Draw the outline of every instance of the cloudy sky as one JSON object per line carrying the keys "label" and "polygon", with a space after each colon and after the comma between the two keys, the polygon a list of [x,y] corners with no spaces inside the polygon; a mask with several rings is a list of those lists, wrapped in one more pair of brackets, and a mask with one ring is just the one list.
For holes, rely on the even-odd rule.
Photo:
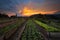
{"label": "cloudy sky", "polygon": [[[21,10],[26,6],[30,8],[31,9],[38,10],[42,12],[47,14],[52,13],[58,11],[60,11],[60,0],[0,0],[0,11],[5,11],[9,12],[16,13],[19,15],[18,11]],[[9,15],[10,15],[10,14],[9,13]]]}

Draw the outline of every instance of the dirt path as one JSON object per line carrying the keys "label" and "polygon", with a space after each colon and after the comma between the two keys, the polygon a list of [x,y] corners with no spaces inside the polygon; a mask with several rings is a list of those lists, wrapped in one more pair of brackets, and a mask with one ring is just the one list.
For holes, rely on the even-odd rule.
{"label": "dirt path", "polygon": [[12,24],[16,22],[16,20],[13,20],[8,22],[2,23],[0,23],[0,29],[8,25]]}
{"label": "dirt path", "polygon": [[38,24],[34,22],[36,26],[36,28],[40,31],[41,35],[46,39],[44,40],[49,40],[49,36],[47,31],[42,27],[38,25]]}
{"label": "dirt path", "polygon": [[26,23],[26,20],[25,22],[20,25],[22,26],[19,26],[19,27],[10,38],[4,40],[19,40],[23,31],[24,31]]}

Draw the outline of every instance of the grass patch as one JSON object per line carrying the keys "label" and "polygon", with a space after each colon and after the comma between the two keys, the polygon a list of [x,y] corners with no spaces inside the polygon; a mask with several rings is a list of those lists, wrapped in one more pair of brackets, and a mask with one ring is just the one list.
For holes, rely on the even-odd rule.
{"label": "grass patch", "polygon": [[35,22],[46,29],[47,31],[52,32],[59,31],[60,33],[60,29],[58,29],[52,26],[50,26],[46,24],[39,21],[35,20]]}

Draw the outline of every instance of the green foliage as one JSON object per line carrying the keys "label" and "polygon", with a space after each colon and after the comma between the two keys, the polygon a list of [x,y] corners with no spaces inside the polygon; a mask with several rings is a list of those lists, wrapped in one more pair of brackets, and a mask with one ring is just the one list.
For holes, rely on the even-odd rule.
{"label": "green foliage", "polygon": [[25,21],[21,19],[16,19],[16,22],[13,24],[7,26],[1,29],[0,30],[0,35],[2,35],[15,28],[18,28],[21,24],[22,23]]}
{"label": "green foliage", "polygon": [[52,32],[56,31],[60,31],[60,29],[55,28],[52,26],[50,26],[46,24],[39,21],[35,20],[36,23],[43,27],[48,31],[50,32],[51,30],[51,32],[54,31]]}
{"label": "green foliage", "polygon": [[26,27],[22,35],[21,40],[44,40],[41,34],[36,27],[34,22],[31,20],[29,20],[26,25]]}

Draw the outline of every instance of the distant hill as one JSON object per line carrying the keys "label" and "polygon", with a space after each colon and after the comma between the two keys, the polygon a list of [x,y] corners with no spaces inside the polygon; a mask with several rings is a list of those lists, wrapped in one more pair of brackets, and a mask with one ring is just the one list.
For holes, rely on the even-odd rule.
{"label": "distant hill", "polygon": [[57,12],[53,13],[55,14],[44,14],[46,15],[38,14],[30,16],[32,19],[32,17],[37,18],[42,18],[53,19],[60,19],[60,11]]}
{"label": "distant hill", "polygon": [[40,14],[36,14],[29,17],[33,18],[31,17],[40,18],[44,16]]}

